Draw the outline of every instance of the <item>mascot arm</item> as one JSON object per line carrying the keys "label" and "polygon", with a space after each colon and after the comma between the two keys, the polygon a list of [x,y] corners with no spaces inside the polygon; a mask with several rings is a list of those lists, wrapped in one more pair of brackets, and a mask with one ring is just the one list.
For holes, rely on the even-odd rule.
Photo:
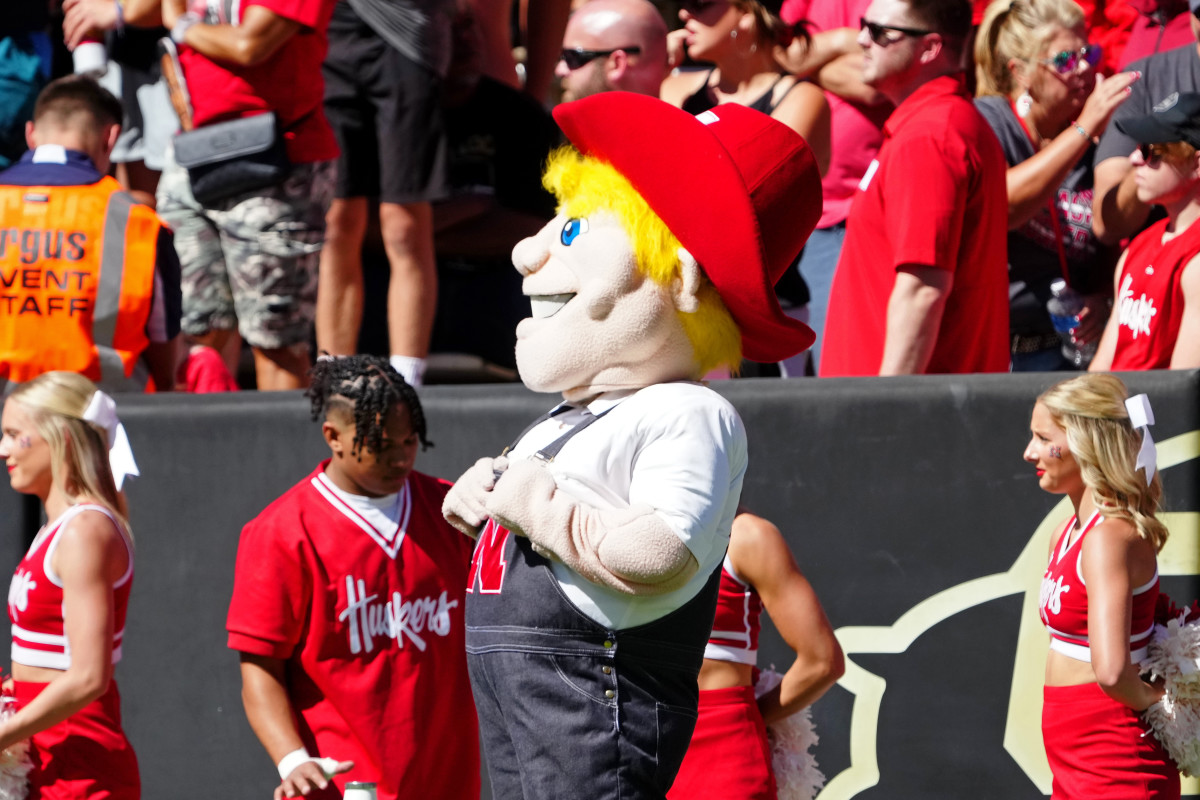
{"label": "mascot arm", "polygon": [[602,510],[587,505],[559,490],[552,475],[543,465],[532,461],[521,461],[512,464],[484,500],[487,514],[515,533],[528,537],[537,552],[560,561],[590,581],[629,595],[655,595],[678,589],[694,576],[699,567],[697,560],[670,526],[647,505],[636,505],[626,509]]}
{"label": "mascot arm", "polygon": [[442,507],[443,516],[449,524],[472,538],[477,538],[480,528],[489,516],[486,506],[487,497],[495,485],[498,475],[504,472],[508,465],[507,457],[502,456],[497,458],[481,458],[460,477],[446,494]]}

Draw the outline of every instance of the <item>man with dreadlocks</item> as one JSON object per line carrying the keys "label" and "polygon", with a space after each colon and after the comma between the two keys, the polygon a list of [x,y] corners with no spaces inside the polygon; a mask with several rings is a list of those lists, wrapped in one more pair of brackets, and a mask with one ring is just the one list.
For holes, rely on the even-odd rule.
{"label": "man with dreadlocks", "polygon": [[418,446],[427,447],[425,417],[415,392],[383,357],[353,356],[318,361],[307,394],[332,456],[244,527],[239,544],[233,596],[227,622],[229,647],[240,652],[244,707],[251,726],[277,767],[282,781],[274,797],[338,798],[346,780],[376,782],[378,800],[420,796],[448,800],[476,800],[479,795],[479,760],[476,716],[469,689],[464,652],[464,593],[472,542],[444,522],[439,510],[450,484],[412,470]]}

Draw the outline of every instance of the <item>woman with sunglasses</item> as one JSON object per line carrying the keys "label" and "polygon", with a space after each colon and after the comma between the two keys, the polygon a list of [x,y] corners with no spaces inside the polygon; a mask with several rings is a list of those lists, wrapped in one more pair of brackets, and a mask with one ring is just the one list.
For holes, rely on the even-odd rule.
{"label": "woman with sunglasses", "polygon": [[0,724],[0,750],[28,738],[34,767],[29,775],[29,797],[44,800],[136,800],[141,796],[137,758],[121,727],[120,695],[112,675],[120,656],[134,567],[134,551],[126,520],[126,502],[110,465],[110,448],[132,458],[112,400],[84,376],[67,372],[49,372],[19,386],[3,404],[1,450],[13,490],[39,498],[48,522],[39,531],[16,570],[10,586],[8,605],[12,629],[12,679],[18,711]]}
{"label": "woman with sunglasses", "polygon": [[677,44],[681,40],[690,59],[713,63],[713,68],[706,72],[675,72],[662,83],[661,98],[696,115],[723,103],[736,103],[764,112],[790,127],[802,136],[812,149],[823,176],[828,166],[830,154],[830,111],[824,92],[813,83],[799,80],[786,72],[779,59],[796,36],[808,40],[807,31],[801,26],[791,27],[778,18],[780,0],[681,0],[679,16],[685,27],[671,35]]}
{"label": "woman with sunglasses", "polygon": [[1062,344],[1047,309],[1052,284],[1059,278],[1084,298],[1085,306],[1073,335],[1081,345],[1099,340],[1108,312],[1107,286],[1118,254],[1092,230],[1093,142],[1105,129],[1115,109],[1129,96],[1129,86],[1139,75],[1125,72],[1103,81],[1094,71],[1101,54],[1099,48],[1086,42],[1083,10],[1071,0],[1015,0],[990,4],[978,32],[975,47],[979,109],[998,136],[1008,161],[1010,326],[1012,371],[1049,371],[1074,368],[1062,355]]}
{"label": "woman with sunglasses", "polygon": [[1115,376],[1088,374],[1055,385],[1038,398],[1033,409],[1024,460],[1036,470],[1039,489],[1069,498],[1074,512],[1051,536],[1049,560],[1040,587],[1039,614],[1051,637],[1045,672],[1042,733],[1053,780],[1052,800],[1178,800],[1181,790],[1179,773],[1159,743],[1139,719],[1139,714],[1162,698],[1162,688],[1142,680],[1138,668],[1153,629],[1160,584],[1156,556],[1167,540],[1168,529],[1156,516],[1163,490],[1155,468],[1155,449],[1147,426],[1154,418],[1145,394],[1127,400],[1126,386]]}
{"label": "woman with sunglasses", "polygon": [[1113,370],[1182,369],[1200,367],[1200,223],[1200,117],[1200,93],[1174,94],[1160,102],[1151,114],[1117,121],[1117,129],[1141,143],[1129,158],[1135,169],[1137,196],[1142,203],[1162,205],[1168,216],[1134,238],[1117,267],[1114,288],[1116,312],[1111,316],[1091,367],[1092,371]]}

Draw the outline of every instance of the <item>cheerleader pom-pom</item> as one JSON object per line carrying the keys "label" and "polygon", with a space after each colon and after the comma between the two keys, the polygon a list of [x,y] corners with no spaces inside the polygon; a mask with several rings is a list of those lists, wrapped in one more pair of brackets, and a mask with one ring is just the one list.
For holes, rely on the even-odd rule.
{"label": "cheerleader pom-pom", "polygon": [[[825,783],[825,777],[818,767],[814,755],[809,751],[819,742],[809,707],[769,725],[767,731],[772,757],[772,768],[776,779],[778,800],[812,800]],[[756,698],[780,685],[783,676],[771,669],[761,671],[755,687]]]}
{"label": "cheerleader pom-pom", "polygon": [[1191,701],[1177,702],[1167,694],[1162,699],[1143,712],[1143,717],[1176,766],[1185,776],[1200,775],[1200,706]]}
{"label": "cheerleader pom-pom", "polygon": [[[29,740],[23,740],[0,752],[0,800],[25,800],[28,793],[28,781],[27,777],[33,766],[29,753]],[[11,717],[15,712],[15,700],[9,696],[1,696],[0,701],[0,721]]]}
{"label": "cheerleader pom-pom", "polygon": [[1200,615],[1197,611],[1197,605],[1178,609],[1172,606],[1170,615],[1156,624],[1149,644],[1147,657],[1139,663],[1142,672],[1151,672],[1153,677],[1164,679],[1166,689],[1173,701],[1200,702]]}

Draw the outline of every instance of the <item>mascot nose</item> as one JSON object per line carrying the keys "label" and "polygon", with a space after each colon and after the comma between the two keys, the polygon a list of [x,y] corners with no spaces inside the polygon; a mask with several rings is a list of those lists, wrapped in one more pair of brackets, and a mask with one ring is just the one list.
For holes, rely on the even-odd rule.
{"label": "mascot nose", "polygon": [[524,239],[515,245],[512,255],[512,260],[515,267],[522,276],[528,276],[538,271],[548,260],[549,252],[543,230],[538,234]]}

